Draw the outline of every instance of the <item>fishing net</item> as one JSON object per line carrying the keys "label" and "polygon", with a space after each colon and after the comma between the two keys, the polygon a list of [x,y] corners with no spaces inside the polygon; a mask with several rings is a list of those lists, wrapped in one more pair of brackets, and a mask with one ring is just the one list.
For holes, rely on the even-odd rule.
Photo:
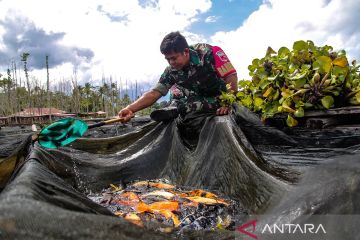
{"label": "fishing net", "polygon": [[[287,128],[282,129],[264,125],[257,115],[237,106],[232,115],[218,117],[210,113],[197,113],[168,122],[158,123],[147,119],[136,125],[120,125],[91,130],[86,136],[77,140],[70,146],[57,149],[46,149],[31,140],[31,134],[0,135],[0,238],[11,239],[165,239],[173,238],[194,239],[233,239],[236,233],[227,229],[203,230],[188,229],[179,233],[168,233],[160,231],[154,227],[142,227],[128,221],[123,217],[117,216],[114,211],[91,198],[91,194],[99,194],[112,185],[126,188],[137,182],[159,179],[164,179],[176,187],[185,188],[187,192],[198,189],[215,193],[238,204],[242,210],[236,218],[239,225],[247,221],[248,216],[253,214],[270,215],[276,222],[295,221],[304,215],[327,214],[359,214],[359,144],[360,136],[358,127],[353,125],[325,129]],[[270,218],[265,216],[260,222]]]}

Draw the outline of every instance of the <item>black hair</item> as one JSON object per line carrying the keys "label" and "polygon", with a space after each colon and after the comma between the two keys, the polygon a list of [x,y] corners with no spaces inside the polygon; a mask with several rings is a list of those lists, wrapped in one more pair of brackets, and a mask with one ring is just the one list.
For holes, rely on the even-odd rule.
{"label": "black hair", "polygon": [[176,32],[172,32],[166,35],[162,41],[160,47],[160,52],[163,54],[173,53],[171,52],[179,53],[184,52],[185,49],[189,47],[189,46],[184,36],[182,35],[177,31]]}

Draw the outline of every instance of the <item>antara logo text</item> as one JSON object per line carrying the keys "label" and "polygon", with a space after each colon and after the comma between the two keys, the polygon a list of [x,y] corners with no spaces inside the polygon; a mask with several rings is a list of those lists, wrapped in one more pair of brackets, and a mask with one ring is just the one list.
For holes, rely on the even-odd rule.
{"label": "antara logo text", "polygon": [[[306,223],[304,224],[267,224],[261,229],[260,233],[263,234],[316,234],[321,233],[326,234],[326,230],[322,224],[310,224]],[[255,234],[256,230],[256,226],[257,220],[253,220],[248,222],[237,228],[237,232],[238,231],[254,239],[258,239],[258,236]]]}

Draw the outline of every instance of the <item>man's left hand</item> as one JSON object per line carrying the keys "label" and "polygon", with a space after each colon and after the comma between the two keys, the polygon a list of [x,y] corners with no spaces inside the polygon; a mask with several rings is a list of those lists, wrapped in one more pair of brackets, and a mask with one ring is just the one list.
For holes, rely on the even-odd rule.
{"label": "man's left hand", "polygon": [[223,107],[218,108],[216,112],[216,115],[227,115],[230,111],[231,110],[230,107],[223,106]]}

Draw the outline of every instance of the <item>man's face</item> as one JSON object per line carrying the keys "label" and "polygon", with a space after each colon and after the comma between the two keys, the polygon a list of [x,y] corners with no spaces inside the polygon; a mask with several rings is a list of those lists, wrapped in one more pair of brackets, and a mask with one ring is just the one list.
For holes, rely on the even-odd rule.
{"label": "man's face", "polygon": [[189,58],[190,60],[189,53],[189,49],[187,48],[181,53],[177,53],[173,52],[166,54],[164,54],[165,58],[168,62],[171,67],[177,70],[179,70],[189,64]]}

